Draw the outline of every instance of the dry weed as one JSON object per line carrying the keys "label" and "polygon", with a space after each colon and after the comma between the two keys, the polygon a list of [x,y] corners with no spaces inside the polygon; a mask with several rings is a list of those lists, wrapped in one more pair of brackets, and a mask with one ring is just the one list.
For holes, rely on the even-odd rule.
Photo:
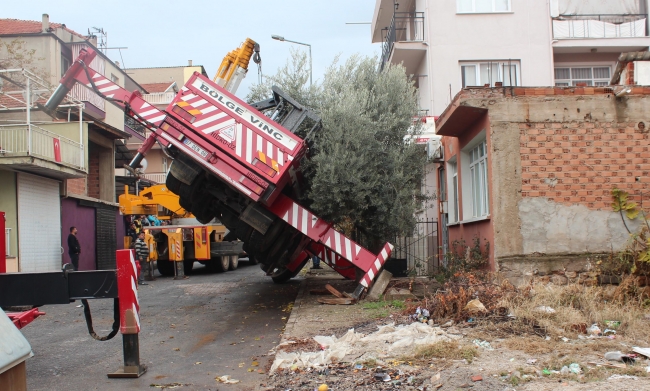
{"label": "dry weed", "polygon": [[[618,336],[622,335],[634,342],[646,345],[650,335],[650,322],[644,317],[648,311],[643,298],[631,294],[632,289],[627,284],[620,287],[625,293],[614,294],[614,299],[607,293],[607,289],[598,286],[590,287],[578,284],[571,284],[566,286],[546,285],[537,284],[531,287],[528,295],[508,296],[499,304],[510,310],[519,319],[532,319],[551,336],[571,336],[575,337],[579,330],[576,326],[583,324],[590,325],[595,323],[604,328],[606,321],[621,321],[620,325],[616,330]],[[549,313],[538,310],[542,306],[554,308],[555,312]]]}
{"label": "dry weed", "polygon": [[464,359],[471,363],[476,356],[478,356],[478,351],[474,345],[461,345],[456,341],[441,341],[436,343],[418,348],[412,357],[406,358],[403,361],[425,361],[433,358],[455,360]]}

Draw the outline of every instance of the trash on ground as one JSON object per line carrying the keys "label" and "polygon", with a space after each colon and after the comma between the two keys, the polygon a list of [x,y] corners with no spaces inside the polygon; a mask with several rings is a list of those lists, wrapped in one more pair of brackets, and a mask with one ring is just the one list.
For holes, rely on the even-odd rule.
{"label": "trash on ground", "polygon": [[389,375],[385,373],[375,373],[374,377],[375,377],[376,380],[384,381],[385,382],[389,382],[391,379],[390,375]]}
{"label": "trash on ground", "polygon": [[584,323],[578,323],[580,324],[575,324],[571,325],[571,330],[574,331],[578,332],[582,334],[586,334],[587,332],[587,325]]}
{"label": "trash on ground", "polygon": [[526,363],[528,365],[533,365],[537,363],[537,359],[528,359]]}
{"label": "trash on ground", "polygon": [[333,336],[317,336],[313,338],[324,350],[317,352],[310,352],[298,351],[292,352],[278,351],[269,373],[273,373],[279,368],[305,367],[310,368],[321,367],[334,361],[339,362],[349,355],[349,361],[363,361],[367,359],[378,359],[390,357],[397,357],[411,352],[414,346],[433,344],[442,341],[460,340],[461,336],[451,334],[440,328],[421,323],[415,323],[397,326],[392,323],[380,327],[373,333],[367,335],[356,333],[352,328],[340,338]]}
{"label": "trash on ground", "polygon": [[609,329],[605,329],[603,332],[603,335],[612,334],[616,334],[616,330]]}
{"label": "trash on ground", "polygon": [[556,310],[554,308],[547,306],[539,306],[534,308],[534,311],[540,313],[552,314],[556,313]]}
{"label": "trash on ground", "polygon": [[606,362],[588,362],[588,364],[597,366],[602,366],[612,368],[618,368],[623,369],[627,367],[627,365],[623,363],[624,364],[617,364]]}
{"label": "trash on ground", "polygon": [[492,346],[491,346],[490,342],[483,340],[475,339],[471,342],[478,347],[481,347],[487,350],[493,350]]}
{"label": "trash on ground", "polygon": [[328,391],[329,389],[328,385],[326,384],[321,384],[318,388],[317,390],[320,391]]}
{"label": "trash on ground", "polygon": [[482,379],[484,378],[480,375],[475,375],[470,378],[473,382],[476,382],[484,380]]}
{"label": "trash on ground", "polygon": [[214,379],[218,381],[219,382],[221,382],[225,384],[236,384],[240,382],[239,380],[233,379],[229,376],[231,375],[225,375],[223,376],[219,376]]}
{"label": "trash on ground", "polygon": [[600,336],[601,334],[601,330],[598,326],[597,324],[593,324],[587,329],[587,333],[590,335],[596,336]]}
{"label": "trash on ground", "polygon": [[579,364],[575,363],[573,363],[569,365],[569,369],[571,373],[575,374],[579,374],[582,373],[582,370]]}
{"label": "trash on ground", "polygon": [[483,312],[487,311],[485,307],[482,302],[478,299],[472,299],[474,300],[469,301],[465,307],[464,309],[468,311],[469,312]]}
{"label": "trash on ground", "polygon": [[605,352],[604,358],[611,361],[616,361],[628,363],[633,363],[635,359],[619,351],[611,351],[606,353]]}
{"label": "trash on ground", "polygon": [[647,357],[648,358],[650,358],[650,348],[633,347],[632,350],[636,353],[640,354]]}
{"label": "trash on ground", "polygon": [[612,329],[617,328],[620,326],[621,322],[620,321],[616,321],[606,320],[604,322],[607,327]]}

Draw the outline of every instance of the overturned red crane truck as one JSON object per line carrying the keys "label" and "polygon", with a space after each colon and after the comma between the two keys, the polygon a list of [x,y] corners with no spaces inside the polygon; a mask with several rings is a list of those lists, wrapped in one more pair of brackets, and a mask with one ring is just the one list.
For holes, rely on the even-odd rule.
{"label": "overturned red crane truck", "polygon": [[126,114],[149,129],[150,133],[128,168],[136,169],[150,148],[157,142],[174,159],[166,179],[167,188],[180,196],[180,205],[193,213],[200,222],[206,223],[216,218],[229,229],[231,240],[236,238],[244,242],[244,249],[275,282],[284,282],[295,276],[312,256],[317,256],[346,278],[358,280],[359,284],[353,295],[356,299],[372,284],[394,247],[388,242],[377,256],[333,228],[332,224],[318,217],[297,202],[301,187],[301,165],[309,156],[311,137],[320,127],[320,119],[278,88],[273,87],[273,98],[249,105],[201,74],[195,72],[165,110],[161,111],[144,100],[138,91],[127,91],[88,66],[97,53],[91,50],[83,50],[64,75],[57,89],[43,108],[52,114],[76,82],[81,83],[124,110]]}

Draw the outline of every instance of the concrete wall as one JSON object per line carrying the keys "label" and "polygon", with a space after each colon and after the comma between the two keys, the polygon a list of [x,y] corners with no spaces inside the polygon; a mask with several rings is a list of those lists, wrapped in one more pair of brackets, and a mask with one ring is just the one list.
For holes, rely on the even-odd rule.
{"label": "concrete wall", "polygon": [[170,82],[168,83],[176,82],[178,87],[181,88],[194,72],[202,73],[202,66],[180,66],[178,67],[144,68],[135,68],[127,69],[127,71],[132,78],[137,82],[141,84],[155,83]]}
{"label": "concrete wall", "polygon": [[[12,171],[0,170],[0,211],[6,212],[6,228],[11,228],[10,255],[17,256],[18,252],[18,233],[17,210],[17,198],[16,173]],[[5,232],[0,232],[3,236]]]}
{"label": "concrete wall", "polygon": [[456,93],[461,89],[462,83],[459,61],[500,60],[521,60],[521,85],[542,86],[553,84],[553,60],[550,39],[550,22],[548,4],[544,1],[512,0],[512,13],[492,14],[456,14],[457,1],[427,2],[428,10],[425,16],[426,32],[425,38],[429,44],[426,61],[430,64],[427,72],[430,81],[429,88],[432,92],[431,115],[440,115]]}

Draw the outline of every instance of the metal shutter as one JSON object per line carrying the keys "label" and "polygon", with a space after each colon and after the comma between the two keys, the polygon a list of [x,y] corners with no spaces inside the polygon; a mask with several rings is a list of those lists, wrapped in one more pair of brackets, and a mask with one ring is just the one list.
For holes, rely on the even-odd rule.
{"label": "metal shutter", "polygon": [[61,270],[61,233],[60,210],[59,181],[57,181],[27,174],[19,173],[17,190],[18,210],[19,256],[20,272],[41,272]]}
{"label": "metal shutter", "polygon": [[96,247],[97,269],[102,270],[116,269],[116,251],[117,247],[116,228],[116,218],[117,208],[103,205],[98,205],[96,209]]}

